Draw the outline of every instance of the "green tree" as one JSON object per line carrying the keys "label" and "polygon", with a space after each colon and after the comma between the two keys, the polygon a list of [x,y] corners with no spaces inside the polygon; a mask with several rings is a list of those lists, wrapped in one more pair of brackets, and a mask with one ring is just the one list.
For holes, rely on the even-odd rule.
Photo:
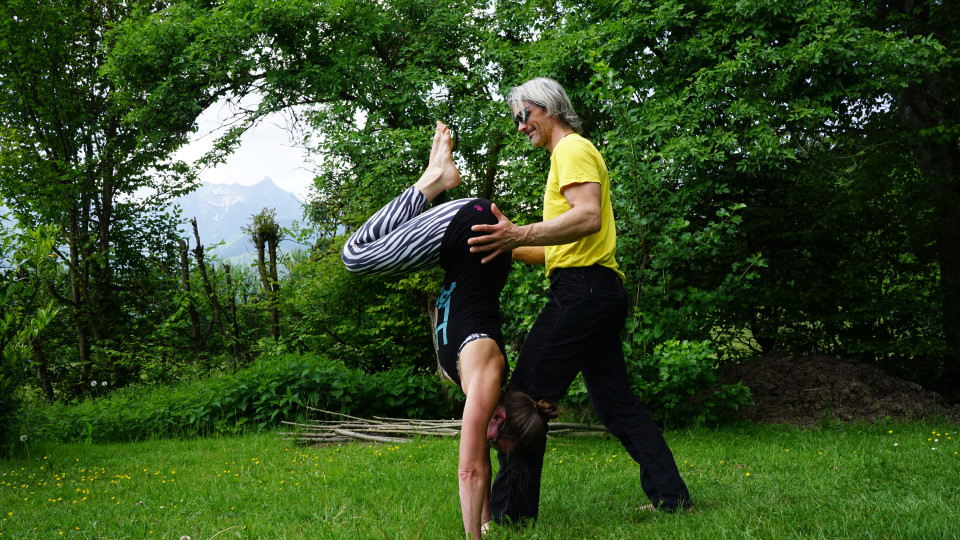
{"label": "green tree", "polygon": [[286,338],[295,342],[297,347],[312,351],[322,351],[330,357],[342,360],[346,365],[370,372],[384,371],[392,367],[409,366],[424,372],[432,371],[438,362],[431,352],[433,347],[428,317],[439,286],[436,272],[426,272],[401,279],[351,275],[339,259],[339,248],[342,244],[342,237],[329,246],[313,251],[310,257],[300,258],[291,265],[289,283],[283,291],[283,305],[290,329]]}
{"label": "green tree", "polygon": [[[943,391],[956,386],[957,349],[951,345],[950,307],[958,295],[947,292],[953,265],[944,255],[960,242],[944,235],[956,213],[942,211],[952,198],[944,189],[957,184],[934,180],[923,168],[924,161],[936,160],[949,169],[952,152],[917,154],[917,145],[931,147],[917,134],[943,134],[956,147],[956,116],[949,101],[929,103],[925,110],[941,124],[927,133],[903,123],[905,100],[931,78],[950,84],[954,36],[944,26],[931,35],[902,31],[894,13],[878,24],[875,13],[857,3],[817,1],[786,4],[777,2],[698,3],[663,1],[610,4],[602,18],[582,18],[556,30],[557,40],[572,45],[573,53],[553,61],[555,73],[566,77],[583,58],[596,70],[591,89],[603,114],[598,120],[619,178],[636,178],[617,199],[632,204],[619,213],[626,230],[624,244],[636,250],[641,312],[659,304],[647,325],[676,313],[700,322],[701,328],[729,345],[720,348],[729,355],[739,349],[729,346],[740,340],[762,352],[781,347],[797,354],[826,353],[875,362],[930,385],[943,373]],[[951,20],[949,8],[930,2],[916,14]],[[756,278],[745,288],[741,275]],[[941,185],[940,194],[924,186]]]}
{"label": "green tree", "polygon": [[[184,110],[184,121],[211,96],[240,96],[254,91],[262,98],[256,111],[223,137],[207,160],[212,164],[231,151],[239,133],[269,112],[296,104],[310,106],[302,120],[318,137],[312,143],[326,165],[319,172],[312,215],[322,228],[349,232],[419,176],[428,157],[431,125],[440,117],[456,128],[464,182],[453,196],[491,195],[500,179],[501,145],[490,144],[490,123],[501,140],[509,125],[502,112],[490,107],[491,89],[496,86],[497,70],[488,70],[481,54],[483,43],[495,35],[485,2],[458,1],[429,4],[410,0],[385,3],[330,2],[326,3],[231,0],[210,9],[187,1],[127,26],[111,61],[111,69],[133,86],[149,89],[151,99],[132,116],[164,118],[156,110]],[[384,318],[379,321],[366,315],[358,333],[379,341],[370,350],[382,351],[350,359],[375,369],[383,364],[391,348],[403,364],[418,344],[421,356],[430,359],[428,326],[422,314],[434,282],[416,280],[392,282],[363,298],[374,301],[365,308]],[[294,322],[309,335],[323,335],[330,339],[347,319],[300,321]],[[398,329],[410,318],[418,321],[419,338],[403,332],[388,340],[385,326]],[[341,308],[319,313],[315,306],[293,312],[327,318]],[[318,250],[318,256],[339,265],[337,252]],[[348,287],[364,287],[364,279],[356,278]],[[397,313],[414,305],[412,314]],[[306,291],[293,299],[311,296]]]}
{"label": "green tree", "polygon": [[872,28],[894,32],[924,44],[928,54],[909,66],[913,77],[905,87],[891,89],[891,96],[896,100],[897,130],[903,133],[922,181],[922,190],[919,195],[925,210],[930,210],[939,267],[940,288],[939,300],[942,305],[942,324],[947,348],[941,390],[960,402],[960,96],[960,7],[954,2],[928,0],[921,2],[863,2],[866,21]]}
{"label": "green tree", "polygon": [[252,216],[250,225],[244,227],[244,232],[250,235],[257,254],[257,268],[260,278],[263,293],[266,297],[267,310],[270,315],[271,334],[275,340],[280,340],[280,321],[279,304],[280,282],[278,271],[277,246],[283,237],[283,233],[276,221],[276,210],[265,208],[259,213]]}
{"label": "green tree", "polygon": [[[150,311],[148,296],[162,289],[152,285],[145,252],[157,259],[175,261],[175,219],[163,211],[168,200],[192,188],[195,182],[183,164],[171,164],[166,159],[185,139],[186,131],[147,132],[126,122],[127,113],[144,95],[119,88],[102,73],[105,52],[110,46],[110,29],[118,22],[157,5],[153,2],[134,3],[115,0],[11,0],[0,4],[0,117],[3,129],[0,133],[0,193],[19,217],[35,222],[59,224],[58,253],[69,273],[63,288],[51,287],[52,292],[74,321],[76,353],[80,363],[80,377],[87,377],[94,366],[93,351],[120,347],[140,315]],[[96,368],[123,377],[123,367],[104,354]]]}
{"label": "green tree", "polygon": [[[490,196],[516,222],[538,221],[547,157],[515,133],[502,100],[507,88],[534,76],[551,76],[564,84],[585,121],[586,135],[600,146],[612,171],[621,243],[618,253],[635,296],[635,312],[626,337],[630,357],[640,365],[671,339],[705,360],[711,348],[725,361],[784,347],[796,353],[826,353],[875,362],[928,383],[943,373],[946,385],[958,386],[955,312],[956,250],[956,139],[956,9],[951,3],[879,4],[841,0],[713,2],[662,0],[581,3],[563,0],[515,3],[390,1],[379,3],[227,0],[214,6],[188,0],[125,26],[110,67],[150,97],[132,116],[167,121],[157,110],[178,111],[176,125],[192,123],[199,108],[220,96],[256,92],[263,98],[255,111],[222,139],[208,160],[215,163],[232,149],[240,132],[265,114],[294,105],[304,106],[305,142],[321,156],[310,215],[327,231],[349,232],[414,179],[425,162],[432,120],[443,118],[454,130],[463,183],[451,196]],[[505,300],[510,341],[521,341],[525,322],[539,298],[539,275],[522,274]],[[303,285],[321,288],[301,297],[356,298],[306,271]],[[296,309],[300,327],[323,328],[330,311]],[[402,294],[429,294],[430,281],[398,281]],[[335,268],[336,251],[325,238],[314,257]],[[371,295],[370,310],[404,305],[397,297]],[[371,325],[370,311],[337,318]]]}

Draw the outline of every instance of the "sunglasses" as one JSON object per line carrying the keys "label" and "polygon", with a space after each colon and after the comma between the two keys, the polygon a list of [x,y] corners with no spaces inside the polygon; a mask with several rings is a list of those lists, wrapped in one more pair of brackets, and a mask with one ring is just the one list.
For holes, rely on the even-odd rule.
{"label": "sunglasses", "polygon": [[527,120],[529,111],[538,104],[531,104],[523,109],[523,110],[517,113],[513,118],[516,125],[519,126],[521,123],[525,123]]}

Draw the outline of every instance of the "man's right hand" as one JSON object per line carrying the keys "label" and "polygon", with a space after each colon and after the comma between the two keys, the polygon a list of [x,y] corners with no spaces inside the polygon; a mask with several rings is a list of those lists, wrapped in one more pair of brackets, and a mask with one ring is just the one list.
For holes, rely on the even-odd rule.
{"label": "man's right hand", "polygon": [[486,225],[482,224],[473,226],[471,230],[475,232],[488,233],[483,236],[477,236],[468,240],[471,253],[480,253],[493,252],[482,259],[482,263],[487,263],[503,253],[510,253],[515,249],[524,245],[525,235],[525,228],[514,224],[500,212],[496,205],[492,203],[491,211],[498,221],[498,224]]}

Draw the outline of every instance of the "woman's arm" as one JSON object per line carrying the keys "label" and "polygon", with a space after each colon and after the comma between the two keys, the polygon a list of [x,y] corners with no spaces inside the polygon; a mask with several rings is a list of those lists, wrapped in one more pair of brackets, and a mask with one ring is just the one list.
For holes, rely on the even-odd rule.
{"label": "woman's arm", "polygon": [[545,250],[543,246],[522,246],[513,249],[512,254],[513,260],[532,265],[545,265]]}
{"label": "woman's arm", "polygon": [[501,375],[505,361],[495,341],[491,339],[480,339],[470,343],[461,351],[460,360],[461,380],[466,397],[460,442],[458,474],[461,509],[466,538],[477,539],[481,537],[480,528],[483,522],[489,519],[489,496],[492,471],[488,441],[488,427],[500,398]]}

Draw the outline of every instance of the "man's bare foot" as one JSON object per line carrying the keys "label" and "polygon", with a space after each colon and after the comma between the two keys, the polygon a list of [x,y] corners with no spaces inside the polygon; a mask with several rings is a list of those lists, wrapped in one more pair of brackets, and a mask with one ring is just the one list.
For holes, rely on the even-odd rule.
{"label": "man's bare foot", "polygon": [[438,121],[437,124],[430,156],[427,168],[415,185],[420,192],[424,194],[429,202],[442,192],[457,186],[460,182],[460,175],[452,159],[452,144],[450,132],[446,125]]}

